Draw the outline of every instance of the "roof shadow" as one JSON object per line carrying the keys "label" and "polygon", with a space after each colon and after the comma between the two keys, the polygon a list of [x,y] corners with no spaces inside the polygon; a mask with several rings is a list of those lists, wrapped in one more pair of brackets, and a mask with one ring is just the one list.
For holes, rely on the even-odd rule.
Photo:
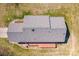
{"label": "roof shadow", "polygon": [[70,35],[69,29],[67,23],[65,22],[67,29],[66,35],[65,38],[65,43],[67,43]]}

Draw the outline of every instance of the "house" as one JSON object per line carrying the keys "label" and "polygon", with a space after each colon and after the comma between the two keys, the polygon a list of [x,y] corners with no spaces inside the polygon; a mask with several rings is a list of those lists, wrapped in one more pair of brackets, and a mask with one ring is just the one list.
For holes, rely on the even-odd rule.
{"label": "house", "polygon": [[14,42],[26,44],[44,44],[59,43],[63,43],[67,40],[65,40],[67,29],[65,22],[65,21],[64,17],[57,17],[43,16],[24,16],[23,20],[17,21],[19,20],[15,20],[10,23],[8,27],[8,33],[7,31],[9,41],[12,42]]}

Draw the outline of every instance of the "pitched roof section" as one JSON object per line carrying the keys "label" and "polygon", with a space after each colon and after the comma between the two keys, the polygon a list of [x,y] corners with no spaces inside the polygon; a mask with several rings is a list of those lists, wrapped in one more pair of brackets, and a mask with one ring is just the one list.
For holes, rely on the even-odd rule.
{"label": "pitched roof section", "polygon": [[15,19],[13,22],[11,22],[8,28],[8,32],[22,32],[23,30],[23,23],[16,23]]}
{"label": "pitched roof section", "polygon": [[56,29],[59,28],[57,29],[66,28],[64,17],[50,17],[51,29]]}
{"label": "pitched roof section", "polygon": [[49,28],[53,29],[55,29],[59,28],[57,29],[66,28],[65,21],[64,22],[64,17],[56,17],[42,16],[25,16],[23,20],[24,21],[19,21],[15,20],[10,23],[8,30],[8,32],[22,32],[23,30],[23,28],[46,28],[51,29]]}
{"label": "pitched roof section", "polygon": [[50,27],[49,24],[49,16],[25,16],[24,19],[24,27],[27,28],[49,28]]}

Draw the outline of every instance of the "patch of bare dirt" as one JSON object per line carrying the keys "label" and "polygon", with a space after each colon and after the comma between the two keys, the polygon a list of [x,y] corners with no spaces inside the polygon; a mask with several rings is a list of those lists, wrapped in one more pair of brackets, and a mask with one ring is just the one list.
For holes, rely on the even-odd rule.
{"label": "patch of bare dirt", "polygon": [[70,51],[70,55],[69,53],[70,56],[74,55],[75,51],[76,46],[75,48],[76,44],[76,38],[73,32],[72,33],[70,38],[71,40]]}

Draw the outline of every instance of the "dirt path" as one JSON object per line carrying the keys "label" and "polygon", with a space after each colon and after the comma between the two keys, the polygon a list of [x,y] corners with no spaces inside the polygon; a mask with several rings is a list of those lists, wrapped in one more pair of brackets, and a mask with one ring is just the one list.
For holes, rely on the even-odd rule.
{"label": "dirt path", "polygon": [[7,32],[8,28],[6,27],[2,28],[0,28],[0,38],[7,38]]}
{"label": "dirt path", "polygon": [[73,32],[72,33],[70,38],[71,40],[70,51],[70,56],[74,55],[75,51],[76,42],[76,38]]}

